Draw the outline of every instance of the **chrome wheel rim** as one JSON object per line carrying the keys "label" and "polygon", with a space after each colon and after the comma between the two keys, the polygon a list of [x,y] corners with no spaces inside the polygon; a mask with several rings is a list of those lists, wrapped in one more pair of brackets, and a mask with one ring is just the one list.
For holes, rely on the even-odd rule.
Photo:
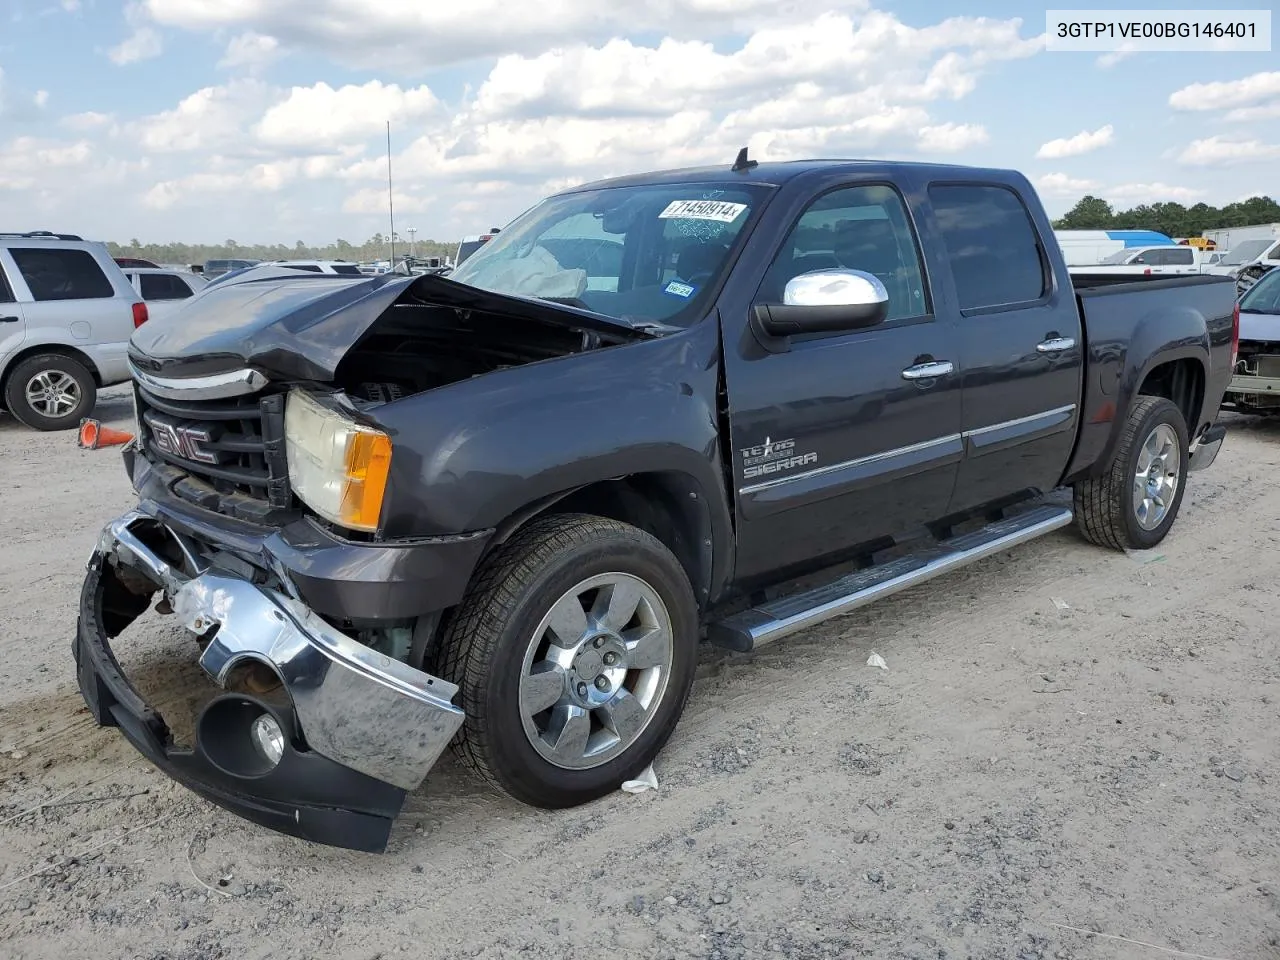
{"label": "chrome wheel rim", "polygon": [[649,584],[629,574],[615,572],[589,577],[568,590],[550,607],[531,637],[522,664],[518,699],[523,728],[530,743],[545,760],[559,768],[585,770],[610,762],[631,747],[649,725],[667,689],[673,661],[672,620],[665,604]]}
{"label": "chrome wheel rim", "polygon": [[1133,483],[1134,514],[1139,525],[1144,530],[1154,530],[1167,518],[1179,487],[1180,445],[1176,432],[1167,424],[1158,424],[1140,447]]}
{"label": "chrome wheel rim", "polygon": [[58,370],[48,370],[38,372],[28,379],[25,389],[25,395],[28,405],[34,410],[44,416],[52,418],[63,416],[74,410],[80,401],[81,393],[79,385],[73,377],[66,373]]}

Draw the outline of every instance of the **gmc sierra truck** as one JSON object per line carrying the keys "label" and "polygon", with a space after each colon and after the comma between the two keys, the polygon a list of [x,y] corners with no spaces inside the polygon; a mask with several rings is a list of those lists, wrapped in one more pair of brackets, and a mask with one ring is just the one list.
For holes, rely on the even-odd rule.
{"label": "gmc sierra truck", "polygon": [[[465,765],[522,802],[557,809],[596,799],[645,770],[669,738],[690,692],[699,640],[744,652],[1074,522],[1086,539],[1112,549],[1152,547],[1168,534],[1192,471],[1212,463],[1225,433],[1214,419],[1234,365],[1238,324],[1232,279],[1196,276],[1129,282],[1070,275],[1035,191],[1018,172],[885,162],[815,161],[759,165],[742,154],[734,165],[635,176],[582,186],[548,198],[511,223],[448,276],[314,276],[265,265],[201,292],[177,319],[148,322],[131,339],[137,434],[123,455],[139,502],[105,528],[88,562],[74,647],[81,691],[98,724],[115,726],[161,770],[218,804],[288,835],[380,852],[403,802],[450,745]],[[211,696],[180,724],[182,737],[137,694],[112,652],[112,641],[151,605],[189,632]]]}

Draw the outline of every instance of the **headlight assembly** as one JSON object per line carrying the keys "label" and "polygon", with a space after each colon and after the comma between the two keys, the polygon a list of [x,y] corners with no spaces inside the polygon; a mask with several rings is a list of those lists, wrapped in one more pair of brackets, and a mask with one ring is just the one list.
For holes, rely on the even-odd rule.
{"label": "headlight assembly", "polygon": [[285,424],[286,448],[290,481],[296,495],[321,516],[342,527],[363,531],[374,531],[378,527],[392,452],[390,439],[385,433],[359,424],[325,407],[304,391],[292,390],[286,401]]}

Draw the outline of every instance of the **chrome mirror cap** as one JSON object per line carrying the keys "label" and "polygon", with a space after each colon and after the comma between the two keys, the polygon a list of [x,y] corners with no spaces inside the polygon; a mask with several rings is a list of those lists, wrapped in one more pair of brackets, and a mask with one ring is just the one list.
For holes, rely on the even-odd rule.
{"label": "chrome mirror cap", "polygon": [[783,302],[789,306],[867,306],[887,303],[889,298],[887,290],[882,282],[872,273],[850,269],[825,269],[801,274],[793,278],[785,286]]}

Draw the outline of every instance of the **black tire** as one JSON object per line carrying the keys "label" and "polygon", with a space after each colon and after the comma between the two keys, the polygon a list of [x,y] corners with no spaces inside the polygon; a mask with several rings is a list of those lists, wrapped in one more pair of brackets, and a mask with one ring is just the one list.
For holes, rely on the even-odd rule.
{"label": "black tire", "polygon": [[[59,431],[77,427],[81,419],[89,414],[95,406],[97,389],[93,376],[83,363],[65,354],[47,353],[34,355],[19,362],[9,373],[5,387],[5,404],[9,412],[24,425],[42,431]],[[30,404],[26,394],[27,385],[31,379],[43,372],[71,378],[78,392],[75,405],[69,412],[51,417]]]}
{"label": "black tire", "polygon": [[[467,718],[451,747],[463,764],[517,800],[542,808],[566,808],[600,798],[643,771],[655,758],[675,728],[692,686],[699,632],[697,606],[686,573],[671,552],[653,536],[627,524],[590,515],[566,514],[535,519],[499,548],[483,563],[451,620],[436,657],[436,672],[460,687],[459,700]],[[519,688],[525,655],[540,621],[563,595],[591,576],[612,572],[628,574],[645,582],[665,604],[672,628],[672,659],[667,685],[648,722],[634,742],[611,760],[589,769],[565,769],[544,758],[526,736],[519,703]]]}
{"label": "black tire", "polygon": [[[1164,397],[1138,396],[1132,406],[1109,470],[1101,476],[1077,482],[1074,486],[1074,510],[1078,529],[1092,543],[1117,550],[1151,548],[1163,540],[1175,522],[1185,490],[1189,449],[1188,430],[1182,413],[1174,403]],[[1138,521],[1134,501],[1134,481],[1141,447],[1160,425],[1168,425],[1176,434],[1179,447],[1178,484],[1172,503],[1162,521],[1152,529],[1145,529]]]}

